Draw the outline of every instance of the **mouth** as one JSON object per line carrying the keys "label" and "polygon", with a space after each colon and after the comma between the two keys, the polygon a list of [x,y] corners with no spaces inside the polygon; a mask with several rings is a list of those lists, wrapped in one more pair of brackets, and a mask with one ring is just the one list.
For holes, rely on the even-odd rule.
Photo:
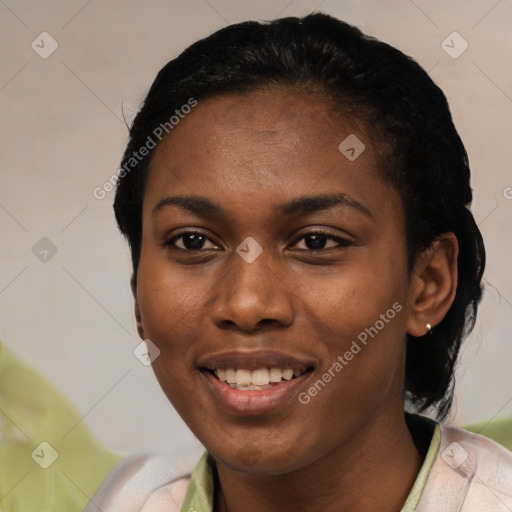
{"label": "mouth", "polygon": [[269,389],[279,385],[284,382],[293,380],[313,370],[313,368],[307,368],[303,370],[273,367],[267,368],[263,367],[252,371],[244,368],[226,368],[204,369],[218,380],[227,384],[230,388],[245,391],[259,391]]}
{"label": "mouth", "polygon": [[198,363],[198,369],[205,379],[206,384],[218,405],[229,413],[239,416],[254,416],[273,412],[291,403],[306,381],[312,374],[316,366],[313,361],[301,361],[293,357],[274,352],[260,351],[256,352],[231,352],[202,358]]}

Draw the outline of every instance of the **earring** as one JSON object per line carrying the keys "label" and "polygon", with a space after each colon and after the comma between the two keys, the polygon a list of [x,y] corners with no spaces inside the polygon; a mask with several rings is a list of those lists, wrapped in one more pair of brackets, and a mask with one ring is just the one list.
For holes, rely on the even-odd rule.
{"label": "earring", "polygon": [[428,323],[426,324],[427,332],[430,334],[432,334],[432,327],[430,323]]}

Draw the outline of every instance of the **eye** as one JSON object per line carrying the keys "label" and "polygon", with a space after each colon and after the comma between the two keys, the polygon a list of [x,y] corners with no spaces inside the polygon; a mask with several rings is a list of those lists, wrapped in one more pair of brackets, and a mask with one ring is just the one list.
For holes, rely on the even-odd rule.
{"label": "eye", "polygon": [[[219,247],[211,241],[205,233],[198,231],[186,231],[165,241],[163,245],[170,248],[191,252],[212,249],[219,249]],[[305,240],[306,249],[299,249],[305,251],[321,251],[327,249],[339,250],[354,244],[347,239],[337,236],[333,233],[325,231],[312,231],[299,238],[295,245],[301,240]],[[326,247],[328,241],[334,242],[334,246]],[[206,242],[210,242],[213,247],[204,247]],[[181,242],[181,246],[177,245],[177,241]]]}
{"label": "eye", "polygon": [[[353,245],[350,240],[336,236],[336,234],[326,231],[312,231],[305,234],[297,240],[305,240],[306,249],[302,249],[300,250],[313,251],[320,251],[327,249],[340,250],[346,247]],[[330,247],[325,247],[329,240],[336,243]]]}
{"label": "eye", "polygon": [[[188,231],[184,232],[165,241],[163,245],[175,249],[183,250],[191,252],[192,251],[198,251],[204,249],[204,245],[207,240],[214,246],[210,248],[207,247],[206,249],[213,249],[218,248],[206,235],[205,233],[198,231]],[[175,242],[179,240],[182,242],[182,247],[178,246]]]}

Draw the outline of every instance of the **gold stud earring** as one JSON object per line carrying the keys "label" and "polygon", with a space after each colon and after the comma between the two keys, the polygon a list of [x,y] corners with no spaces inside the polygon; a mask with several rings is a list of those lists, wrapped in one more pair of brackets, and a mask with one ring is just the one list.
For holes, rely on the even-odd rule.
{"label": "gold stud earring", "polygon": [[426,326],[427,330],[427,334],[428,333],[432,334],[432,327],[430,323],[427,323]]}

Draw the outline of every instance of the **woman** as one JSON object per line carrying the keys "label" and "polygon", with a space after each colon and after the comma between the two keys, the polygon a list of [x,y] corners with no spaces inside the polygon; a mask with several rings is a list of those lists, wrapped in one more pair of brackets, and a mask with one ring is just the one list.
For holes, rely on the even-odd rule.
{"label": "woman", "polygon": [[[461,342],[474,326],[486,257],[482,239],[469,208],[472,198],[467,154],[453,124],[445,96],[416,62],[393,48],[328,15],[316,14],[301,18],[286,18],[263,24],[250,22],[229,26],[192,45],[160,71],[133,123],[119,175],[114,208],[119,227],[130,244],[133,266],[132,285],[139,336],[147,341],[154,372],[169,400],[207,450],[195,468],[173,470],[173,461],[155,457],[128,459],[111,474],[91,502],[103,510],[253,512],[333,510],[382,511],[512,510],[512,453],[484,437],[441,424],[449,413],[453,394],[453,372]],[[429,411],[437,422],[421,415]]]}

